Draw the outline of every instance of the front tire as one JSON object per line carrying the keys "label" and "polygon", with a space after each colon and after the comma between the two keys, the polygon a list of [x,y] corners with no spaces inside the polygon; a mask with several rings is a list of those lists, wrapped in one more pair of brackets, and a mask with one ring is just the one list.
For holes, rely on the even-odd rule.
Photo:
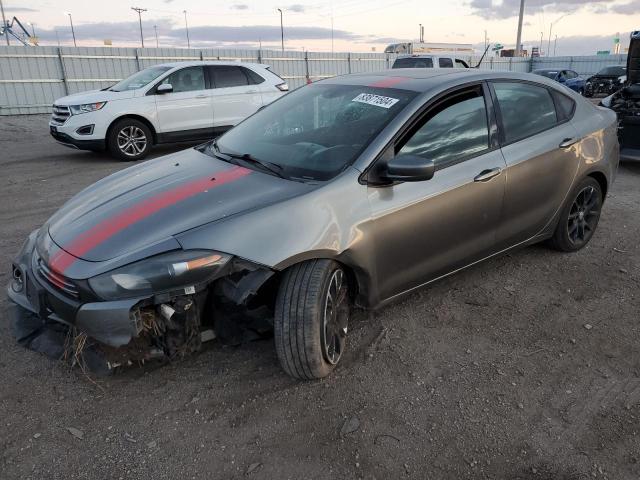
{"label": "front tire", "polygon": [[132,118],[124,118],[116,122],[110,130],[107,140],[107,147],[112,156],[123,161],[135,161],[143,159],[149,152],[151,148],[153,139],[152,134],[147,125],[140,121]]}
{"label": "front tire", "polygon": [[599,221],[603,199],[603,194],[599,183],[593,178],[587,177],[573,190],[566,205],[562,209],[559,221],[551,241],[551,245],[558,250],[566,252],[575,252],[585,247],[593,237]]}
{"label": "front tire", "polygon": [[285,272],[277,296],[274,320],[274,338],[277,355],[283,369],[292,377],[303,380],[310,380],[322,378],[330,374],[342,358],[346,345],[346,337],[351,306],[346,273],[338,263],[325,259],[308,261],[295,265]]}

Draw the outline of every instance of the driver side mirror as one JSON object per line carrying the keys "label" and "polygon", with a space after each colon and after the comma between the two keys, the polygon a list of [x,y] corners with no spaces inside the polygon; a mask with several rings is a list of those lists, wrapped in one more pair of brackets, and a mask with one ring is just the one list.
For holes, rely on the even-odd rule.
{"label": "driver side mirror", "polygon": [[386,166],[386,171],[383,175],[385,179],[392,181],[409,182],[416,182],[429,180],[434,177],[435,169],[435,165],[433,160],[429,160],[417,155],[407,154],[400,154],[389,160]]}
{"label": "driver side mirror", "polygon": [[156,89],[156,93],[159,94],[164,94],[173,92],[173,88],[172,85],[167,83],[168,84],[163,84],[159,85]]}

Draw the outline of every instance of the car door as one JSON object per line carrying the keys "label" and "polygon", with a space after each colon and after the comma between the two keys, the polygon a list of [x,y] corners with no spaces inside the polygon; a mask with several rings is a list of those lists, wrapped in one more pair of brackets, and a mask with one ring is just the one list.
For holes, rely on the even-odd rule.
{"label": "car door", "polygon": [[583,86],[583,81],[576,72],[567,70],[565,75],[566,81],[566,86],[575,91],[580,92]]}
{"label": "car door", "polygon": [[502,80],[490,82],[501,136],[502,151],[507,165],[506,172],[507,184],[503,218],[498,234],[498,243],[504,247],[522,243],[534,237],[546,227],[562,205],[571,188],[579,167],[580,160],[576,145],[579,140],[577,131],[569,120],[575,107],[575,101],[554,89],[532,82]]}
{"label": "car door", "polygon": [[[200,66],[191,66],[172,72],[154,88],[160,137],[166,141],[173,141],[191,137],[197,138],[208,135],[213,127],[211,89],[207,89],[204,67]],[[161,94],[157,92],[157,87],[163,84],[169,84],[173,87],[171,92]]]}
{"label": "car door", "polygon": [[497,144],[492,111],[486,88],[481,83],[460,89],[443,96],[382,155],[387,156],[410,154],[433,160],[437,169],[431,181],[407,182],[384,187],[368,186],[368,196],[375,226],[376,265],[380,296],[384,299],[431,280],[483,258],[492,252],[501,213],[505,188],[504,160]]}
{"label": "car door", "polygon": [[254,113],[263,105],[262,96],[258,86],[253,83],[243,67],[231,65],[213,65],[208,67],[213,88],[212,93],[214,112],[214,124],[216,128],[230,128]]}

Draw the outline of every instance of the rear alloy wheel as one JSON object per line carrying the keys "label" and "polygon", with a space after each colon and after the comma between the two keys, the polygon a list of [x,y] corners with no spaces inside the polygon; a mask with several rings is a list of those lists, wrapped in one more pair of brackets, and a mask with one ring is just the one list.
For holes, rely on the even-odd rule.
{"label": "rear alloy wheel", "polygon": [[349,316],[351,308],[347,277],[340,264],[330,260],[312,260],[292,266],[285,274],[282,280],[276,302],[274,325],[274,335],[277,354],[283,369],[293,377],[305,380],[317,379],[327,376],[339,362],[345,350]]}
{"label": "rear alloy wheel", "polygon": [[151,147],[152,141],[152,135],[150,129],[143,123],[134,119],[124,119],[118,121],[110,130],[109,138],[107,140],[110,153],[118,159],[126,161],[133,161],[142,159],[147,155]]}
{"label": "rear alloy wheel", "polygon": [[553,246],[559,250],[569,252],[578,251],[588,244],[596,230],[600,216],[603,199],[602,190],[599,184],[595,179],[588,177],[581,182],[571,195],[570,202],[562,210],[560,219],[552,240]]}

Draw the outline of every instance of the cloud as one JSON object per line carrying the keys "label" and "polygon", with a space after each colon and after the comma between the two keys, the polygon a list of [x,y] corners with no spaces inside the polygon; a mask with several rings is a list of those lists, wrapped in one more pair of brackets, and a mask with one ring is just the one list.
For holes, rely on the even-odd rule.
{"label": "cloud", "polygon": [[306,9],[305,5],[299,4],[292,4],[285,8],[288,11],[298,13],[304,13]]}
{"label": "cloud", "polygon": [[[264,43],[280,41],[280,26],[262,25],[240,26],[207,25],[190,27],[189,32],[192,47],[205,47],[244,44],[257,44],[260,39]],[[81,45],[83,41],[100,42],[105,39],[110,39],[116,44],[125,44],[136,45],[139,40],[139,28],[137,20],[125,22],[102,22],[74,25],[77,40]],[[160,36],[160,41],[163,45],[180,47],[185,45],[186,30],[167,17],[162,19],[143,20],[143,33],[146,39],[151,39],[154,34],[153,26],[157,25]],[[284,26],[285,41],[292,40],[308,40],[327,39],[331,37],[331,29],[322,27]],[[43,29],[38,32],[40,39],[44,41],[56,41],[56,29],[61,41],[67,43],[72,39],[69,27],[65,25],[49,29]],[[364,37],[345,30],[333,30],[334,38],[357,41]]]}
{"label": "cloud", "polygon": [[[501,3],[496,0],[472,0],[468,5],[472,8],[473,14],[488,19],[505,19],[518,16],[520,7],[520,0],[503,0]],[[530,15],[542,12],[544,10],[549,10],[561,13],[571,12],[588,6],[597,7],[610,3],[603,0],[528,0],[525,5],[525,13]]]}
{"label": "cloud", "polygon": [[249,8],[249,6],[245,4],[234,4],[230,6],[231,9],[238,10],[248,10]]}
{"label": "cloud", "polygon": [[17,7],[8,6],[4,7],[4,12],[10,12],[14,13],[23,12],[38,12],[38,10],[36,9],[25,7]]}
{"label": "cloud", "polygon": [[636,14],[640,9],[640,0],[634,0],[628,3],[620,4],[616,4],[609,7],[610,11],[614,13],[621,14],[629,15]]}

